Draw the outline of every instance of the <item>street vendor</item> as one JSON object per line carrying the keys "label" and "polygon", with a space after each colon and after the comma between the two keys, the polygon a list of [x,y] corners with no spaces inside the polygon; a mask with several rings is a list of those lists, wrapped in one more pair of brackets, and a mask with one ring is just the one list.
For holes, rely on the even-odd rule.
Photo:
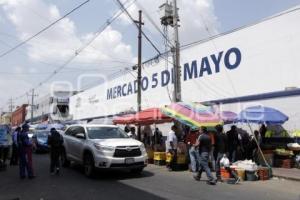
{"label": "street vendor", "polygon": [[174,124],[171,128],[171,130],[168,134],[166,142],[166,151],[172,155],[171,162],[167,165],[167,169],[168,168],[170,172],[171,171],[175,169],[177,161],[177,151],[178,139],[176,134],[177,128]]}
{"label": "street vendor", "polygon": [[228,155],[228,137],[224,131],[223,132],[223,127],[222,125],[218,125],[215,127],[217,131],[216,136],[216,149],[215,149],[217,153],[216,166],[216,172],[217,180],[220,181],[221,181],[221,167],[220,162],[223,157],[223,155]]}

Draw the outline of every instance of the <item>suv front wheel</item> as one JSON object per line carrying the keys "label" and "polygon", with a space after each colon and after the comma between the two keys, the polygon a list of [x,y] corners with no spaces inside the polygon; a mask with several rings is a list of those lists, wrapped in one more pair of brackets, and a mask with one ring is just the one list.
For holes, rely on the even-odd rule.
{"label": "suv front wheel", "polygon": [[95,170],[94,161],[93,157],[90,153],[86,153],[84,157],[84,174],[88,177],[90,178],[93,177]]}
{"label": "suv front wheel", "polygon": [[67,158],[65,149],[62,149],[61,154],[61,162],[63,167],[69,167],[70,166],[70,162]]}

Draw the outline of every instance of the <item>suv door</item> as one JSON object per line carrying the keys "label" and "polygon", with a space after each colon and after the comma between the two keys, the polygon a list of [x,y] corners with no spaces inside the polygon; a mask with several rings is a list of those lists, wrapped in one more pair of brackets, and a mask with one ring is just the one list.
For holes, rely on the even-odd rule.
{"label": "suv door", "polygon": [[67,156],[68,157],[72,159],[74,159],[75,155],[74,154],[74,149],[73,151],[74,145],[73,146],[74,141],[73,136],[75,131],[75,127],[69,127],[66,131],[64,135],[64,144]]}
{"label": "suv door", "polygon": [[78,138],[76,137],[76,134],[80,133],[85,135],[83,136],[87,136],[86,135],[84,128],[81,126],[76,126],[72,127],[74,128],[71,135],[72,141],[71,147],[72,153],[73,154],[75,159],[81,162],[82,160],[82,154],[84,147],[84,145],[86,141],[86,139]]}

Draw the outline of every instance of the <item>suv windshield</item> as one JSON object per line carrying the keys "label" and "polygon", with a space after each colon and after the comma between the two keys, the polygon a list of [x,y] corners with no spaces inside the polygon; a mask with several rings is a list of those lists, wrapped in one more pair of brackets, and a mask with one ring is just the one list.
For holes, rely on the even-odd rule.
{"label": "suv windshield", "polygon": [[88,135],[90,139],[106,139],[123,138],[128,138],[127,134],[120,129],[116,127],[88,127],[87,129]]}

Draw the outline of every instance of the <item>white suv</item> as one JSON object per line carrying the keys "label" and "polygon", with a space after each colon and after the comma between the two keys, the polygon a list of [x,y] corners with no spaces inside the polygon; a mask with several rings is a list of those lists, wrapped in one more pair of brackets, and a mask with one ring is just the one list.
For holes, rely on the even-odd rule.
{"label": "white suv", "polygon": [[113,125],[95,125],[86,124],[82,125],[73,125],[67,128],[67,129],[63,135],[64,141],[61,159],[62,159],[63,166],[68,166],[71,160],[84,166],[84,172],[86,176],[90,177],[94,174],[95,168],[124,169],[129,169],[133,172],[140,173],[147,164],[147,155],[144,144],[138,141],[128,137],[126,133],[118,127]]}

